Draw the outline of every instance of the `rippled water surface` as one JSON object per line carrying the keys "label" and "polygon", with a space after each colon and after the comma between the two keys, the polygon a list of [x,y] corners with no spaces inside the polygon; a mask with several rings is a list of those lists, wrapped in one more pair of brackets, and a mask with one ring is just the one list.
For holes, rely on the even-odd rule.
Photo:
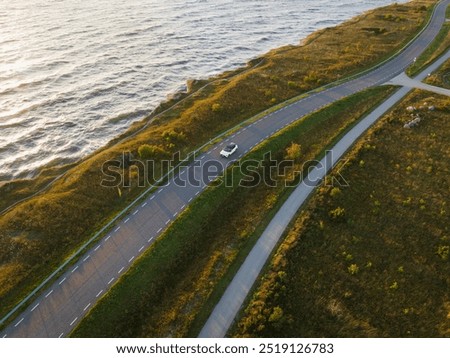
{"label": "rippled water surface", "polygon": [[95,150],[126,129],[131,123],[147,114],[171,93],[182,88],[188,78],[203,78],[244,64],[250,59],[272,48],[291,43],[295,44],[314,30],[338,23],[366,10],[394,2],[386,0],[240,0],[0,0],[0,180],[34,176],[45,164],[72,161]]}

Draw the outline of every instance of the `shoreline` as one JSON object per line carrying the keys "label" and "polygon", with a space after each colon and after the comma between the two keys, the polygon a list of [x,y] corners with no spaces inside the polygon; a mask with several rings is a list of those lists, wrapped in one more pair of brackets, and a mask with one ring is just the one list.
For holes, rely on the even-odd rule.
{"label": "shoreline", "polygon": [[[6,176],[0,179],[0,188],[4,185],[10,185],[18,181],[26,181],[30,182],[38,180],[42,173],[53,171],[58,171],[58,167],[72,166],[82,162],[88,159],[93,155],[104,150],[122,138],[135,128],[142,126],[141,122],[145,122],[150,118],[168,103],[172,102],[171,98],[181,98],[186,95],[186,91],[181,88],[185,88],[188,92],[189,81],[202,82],[211,82],[227,73],[238,73],[243,70],[247,70],[249,65],[255,60],[261,58],[274,51],[278,51],[284,48],[302,46],[304,41],[306,41],[309,37],[329,28],[333,28],[380,7],[379,6],[358,13],[334,24],[328,24],[329,19],[322,20],[321,27],[311,31],[305,31],[306,35],[300,37],[296,39],[295,43],[287,43],[264,50],[247,59],[242,65],[232,66],[228,69],[214,73],[210,76],[206,75],[197,79],[192,79],[188,78],[177,86],[181,90],[169,91],[165,94],[165,99],[160,102],[152,109],[148,109],[148,114],[133,121],[130,124],[124,131],[111,138],[97,149],[86,155],[77,159],[63,158],[58,158],[51,162],[45,164],[32,172],[25,172],[16,177]],[[381,7],[392,5],[393,4],[386,4]]]}
{"label": "shoreline", "polygon": [[[420,26],[418,19],[423,22],[427,9],[421,9],[415,1],[412,5],[395,5],[375,10],[368,14],[328,30],[323,30],[305,45],[274,50],[264,56],[265,63],[256,69],[251,69],[230,80],[225,74],[223,83],[213,86],[185,101],[175,113],[165,113],[141,132],[89,158],[75,168],[68,171],[69,175],[55,183],[47,193],[20,205],[0,218],[0,226],[6,246],[20,232],[20,240],[42,244],[38,251],[27,254],[27,247],[14,254],[25,259],[23,270],[28,273],[26,260],[30,260],[39,251],[39,257],[47,257],[46,266],[35,269],[24,279],[17,275],[9,274],[16,280],[12,288],[5,288],[8,293],[4,309],[14,297],[59,263],[59,257],[64,257],[88,238],[100,226],[135,197],[139,190],[135,186],[118,196],[116,191],[106,190],[97,186],[101,163],[116,156],[126,150],[135,152],[140,145],[147,143],[173,149],[185,153],[210,139],[212,135],[230,127],[278,103],[329,83],[377,63],[397,50],[415,34]],[[395,30],[399,26],[388,18],[377,18],[375,12],[401,14],[404,27],[409,23],[410,28],[402,34],[392,30],[382,37],[367,30],[376,21]],[[346,34],[352,38],[351,46],[342,53],[340,48],[332,49],[329,44],[334,44],[338,33],[343,42]],[[359,47],[368,37],[372,43],[377,41],[381,44],[362,54]],[[407,9],[413,13],[408,17],[402,16]],[[317,56],[313,63],[307,56]],[[321,69],[320,78],[315,72],[317,68]],[[355,34],[354,26],[360,30]],[[427,1],[428,6],[435,2]],[[130,168],[124,168],[127,174]],[[79,222],[85,223],[81,228]],[[385,45],[389,38],[389,46]],[[182,126],[183,132],[178,131]]]}

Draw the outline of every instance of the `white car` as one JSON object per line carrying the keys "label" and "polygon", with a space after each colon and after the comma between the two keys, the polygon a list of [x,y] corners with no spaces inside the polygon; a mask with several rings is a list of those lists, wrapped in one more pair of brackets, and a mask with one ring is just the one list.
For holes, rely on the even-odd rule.
{"label": "white car", "polygon": [[233,143],[228,144],[220,153],[221,156],[227,158],[231,155],[238,149],[238,145],[232,142]]}

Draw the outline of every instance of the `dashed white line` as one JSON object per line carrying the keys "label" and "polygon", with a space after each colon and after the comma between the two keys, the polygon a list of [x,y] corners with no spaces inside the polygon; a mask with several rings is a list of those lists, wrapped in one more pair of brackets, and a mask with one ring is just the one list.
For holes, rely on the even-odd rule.
{"label": "dashed white line", "polygon": [[104,290],[100,290],[96,296],[97,297],[99,297],[103,291]]}
{"label": "dashed white line", "polygon": [[181,210],[183,210],[186,206],[187,205],[183,205],[180,209]]}
{"label": "dashed white line", "polygon": [[204,155],[199,159],[202,160],[205,158],[205,155]]}
{"label": "dashed white line", "polygon": [[140,252],[145,248],[145,245],[144,245],[137,251]]}
{"label": "dashed white line", "polygon": [[65,333],[61,333],[58,338],[61,338],[64,334]]}
{"label": "dashed white line", "polygon": [[72,274],[73,273],[77,270],[79,266],[77,266],[72,270]]}
{"label": "dashed white line", "polygon": [[52,290],[46,294],[45,297],[46,298],[48,298],[53,292],[53,290]]}
{"label": "dashed white line", "polygon": [[199,191],[197,191],[195,195],[196,196],[201,192]]}
{"label": "dashed white line", "polygon": [[133,261],[135,257],[136,256],[132,256],[129,260],[128,262],[131,263],[131,261]]}
{"label": "dashed white line", "polygon": [[98,245],[94,250],[95,251],[97,251],[100,247],[102,245]]}
{"label": "dashed white line", "polygon": [[113,277],[109,280],[108,285],[110,285],[115,278]]}
{"label": "dashed white line", "polygon": [[130,219],[131,218],[127,218],[124,222],[126,224]]}
{"label": "dashed white line", "polygon": [[155,238],[153,236],[149,238],[148,241],[149,242],[150,242]]}
{"label": "dashed white line", "polygon": [[120,226],[116,228],[114,232],[115,232],[119,231],[121,227]]}
{"label": "dashed white line", "polygon": [[40,304],[41,303],[37,303],[31,310],[32,313]]}
{"label": "dashed white line", "polygon": [[137,210],[132,214],[135,215],[139,212],[139,209]]}
{"label": "dashed white line", "polygon": [[64,277],[59,283],[60,286],[66,279],[66,277]]}
{"label": "dashed white line", "polygon": [[176,217],[178,214],[178,212],[175,212],[173,215],[173,217]]}
{"label": "dashed white line", "polygon": [[87,261],[90,257],[90,255],[86,256],[83,260],[83,262]]}
{"label": "dashed white line", "polygon": [[155,198],[155,195],[154,195],[149,199],[152,200]]}
{"label": "dashed white line", "polygon": [[194,199],[192,198],[191,198],[187,201],[190,202]]}
{"label": "dashed white line", "polygon": [[91,303],[90,303],[87,305],[86,306],[83,311],[86,311],[91,305]]}
{"label": "dashed white line", "polygon": [[71,326],[77,321],[78,317],[77,317],[70,323],[70,327]]}
{"label": "dashed white line", "polygon": [[7,336],[7,334],[6,334],[1,338],[6,338]]}
{"label": "dashed white line", "polygon": [[169,224],[171,220],[169,218],[165,223],[165,225]]}
{"label": "dashed white line", "polygon": [[160,193],[163,191],[163,188],[162,188],[157,192]]}
{"label": "dashed white line", "polygon": [[143,208],[149,203],[146,202],[142,204],[141,207]]}
{"label": "dashed white line", "polygon": [[122,267],[118,272],[119,275],[124,269],[124,267]]}
{"label": "dashed white line", "polygon": [[105,240],[105,242],[109,240],[111,238],[110,234]]}
{"label": "dashed white line", "polygon": [[24,319],[23,317],[22,319],[15,324],[14,327],[16,327],[20,324],[21,324]]}

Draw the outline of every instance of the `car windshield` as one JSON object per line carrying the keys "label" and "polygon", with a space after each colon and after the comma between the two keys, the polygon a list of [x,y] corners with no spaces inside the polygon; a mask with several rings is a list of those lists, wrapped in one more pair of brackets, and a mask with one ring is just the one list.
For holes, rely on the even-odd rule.
{"label": "car windshield", "polygon": [[228,151],[232,151],[234,149],[235,145],[236,144],[230,144],[226,146],[225,150]]}

